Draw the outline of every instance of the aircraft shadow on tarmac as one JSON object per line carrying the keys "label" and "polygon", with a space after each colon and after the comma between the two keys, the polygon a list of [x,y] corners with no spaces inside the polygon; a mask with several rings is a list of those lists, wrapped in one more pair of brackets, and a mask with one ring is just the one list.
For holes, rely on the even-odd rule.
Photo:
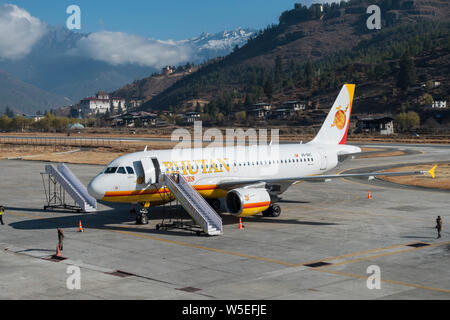
{"label": "aircraft shadow on tarmac", "polygon": [[56,213],[74,213],[67,210],[59,209],[46,210],[37,208],[27,208],[9,207],[5,207],[6,212],[11,211],[23,212],[42,213],[47,213],[51,212]]}
{"label": "aircraft shadow on tarmac", "polygon": [[292,200],[280,200],[279,203],[285,203],[300,204],[307,204],[312,203],[308,201]]}
{"label": "aircraft shadow on tarmac", "polygon": [[[68,215],[46,218],[30,219],[18,222],[10,223],[9,226],[18,230],[49,230],[59,228],[63,229],[78,228],[79,221],[81,220],[84,227],[88,229],[106,229],[110,230],[146,233],[159,234],[165,234],[186,236],[186,232],[180,232],[180,230],[166,231],[143,226],[135,226],[135,215],[130,214],[130,206],[122,204],[108,204],[109,208],[95,213],[85,214],[74,214],[73,212],[60,210],[49,210],[25,208],[16,208],[10,207],[6,208],[6,212],[30,212],[39,213],[44,212],[49,213],[54,212],[59,214],[64,212]],[[187,213],[183,210],[181,206],[173,206],[171,207],[160,207],[152,208],[148,217],[150,221],[169,223],[177,221],[182,221],[186,223],[192,221]],[[287,224],[317,226],[322,226],[339,225],[336,223],[319,222],[309,221],[301,221],[294,219],[290,219],[263,217],[258,215],[244,218],[244,222]],[[239,221],[238,217],[227,214],[220,214],[221,216],[223,225],[238,225]],[[124,225],[122,227],[117,225]]]}

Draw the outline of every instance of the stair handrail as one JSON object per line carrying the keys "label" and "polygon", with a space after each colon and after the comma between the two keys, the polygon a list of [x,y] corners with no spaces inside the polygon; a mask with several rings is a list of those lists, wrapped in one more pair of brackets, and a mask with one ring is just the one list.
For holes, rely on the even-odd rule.
{"label": "stair handrail", "polygon": [[58,167],[58,171],[63,175],[74,188],[84,199],[91,207],[96,208],[97,208],[97,200],[88,193],[87,189],[81,182],[73,173],[64,163],[60,163]]}

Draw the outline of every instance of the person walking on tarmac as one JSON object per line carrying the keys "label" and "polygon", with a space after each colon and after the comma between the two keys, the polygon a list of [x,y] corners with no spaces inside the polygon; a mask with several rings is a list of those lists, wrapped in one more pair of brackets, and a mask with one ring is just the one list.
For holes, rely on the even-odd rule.
{"label": "person walking on tarmac", "polygon": [[438,233],[438,237],[436,238],[440,239],[441,238],[442,224],[442,220],[440,216],[438,216],[438,218],[436,220],[436,228]]}
{"label": "person walking on tarmac", "polygon": [[3,226],[4,225],[3,216],[5,210],[3,206],[0,206],[0,222]]}
{"label": "person walking on tarmac", "polygon": [[60,228],[57,229],[58,233],[58,244],[60,251],[63,251],[63,246],[64,234]]}

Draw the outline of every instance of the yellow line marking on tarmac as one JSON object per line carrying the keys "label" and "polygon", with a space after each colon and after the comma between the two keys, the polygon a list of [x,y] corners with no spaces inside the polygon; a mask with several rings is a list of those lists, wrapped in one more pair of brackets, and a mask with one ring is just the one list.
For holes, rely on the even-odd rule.
{"label": "yellow line marking on tarmac", "polygon": [[[305,205],[302,207],[307,208],[330,211],[333,213],[333,212],[337,212],[349,214],[363,215],[366,216],[371,215],[374,217],[382,217],[399,219],[403,219],[406,217],[404,216],[395,215],[389,214],[391,215],[382,214],[374,212],[362,211],[352,211],[348,209],[347,210],[332,208],[334,207],[329,207],[313,206]],[[430,220],[429,219],[421,218],[413,217],[415,218],[410,218],[408,219],[420,221],[425,221],[429,222]],[[348,201],[354,201],[362,199],[359,197],[358,199],[350,200]],[[337,203],[340,204],[342,203]]]}
{"label": "yellow line marking on tarmac", "polygon": [[[156,241],[198,249],[224,254],[236,256],[249,259],[277,264],[290,267],[298,267],[317,262],[323,261],[323,262],[336,260],[388,250],[407,246],[413,243],[403,244],[399,244],[386,247],[351,253],[313,261],[296,264],[273,259],[249,255],[241,253],[192,244],[184,242],[165,239],[141,234],[134,232],[121,231],[109,229],[106,227],[100,229],[107,231]],[[386,256],[409,252],[426,248],[430,248],[450,244],[450,241],[432,244],[427,246],[415,248],[411,248],[378,254],[345,261],[316,268],[311,268],[310,270],[326,273],[362,279],[367,279],[369,276],[349,273],[327,269],[337,266],[360,262]],[[388,279],[381,279],[382,282],[390,283],[398,285],[446,293],[450,293],[450,290],[441,288],[437,288]],[[13,212],[9,212],[10,215],[37,218],[46,218],[44,217],[35,215]]]}
{"label": "yellow line marking on tarmac", "polygon": [[[380,278],[381,282],[390,283],[403,286],[411,287],[428,290],[446,293],[450,293],[449,289],[438,288],[416,284],[401,281],[386,279]],[[312,269],[312,270],[321,272],[326,273],[345,276],[353,278],[363,279],[367,279],[369,277],[365,275],[354,274],[345,272],[330,270],[319,269],[315,268],[317,269]]]}
{"label": "yellow line marking on tarmac", "polygon": [[5,217],[6,215],[17,216],[33,218],[37,218],[42,219],[48,218],[50,217],[46,217],[35,215],[22,213],[18,213],[15,211],[7,211],[9,212],[5,212]]}
{"label": "yellow line marking on tarmac", "polygon": [[[344,262],[333,263],[333,264],[320,267],[319,268],[333,267],[338,266],[345,265],[353,263],[361,262],[362,261],[375,259],[381,257],[393,255],[408,252],[414,251],[422,249],[436,247],[444,245],[450,244],[450,241],[445,241],[447,242],[443,242],[427,245],[429,246],[417,247],[413,247],[401,250],[387,252],[376,255],[366,256],[368,257],[363,257],[351,260],[343,261]],[[407,246],[409,244],[407,244],[403,246]],[[326,261],[330,261],[330,259],[329,259]],[[320,260],[323,261],[325,260]]]}
{"label": "yellow line marking on tarmac", "polygon": [[102,228],[102,230],[106,230],[111,232],[143,238],[162,242],[172,244],[193,248],[205,250],[229,255],[237,256],[250,259],[267,262],[278,264],[291,267],[296,265],[295,264],[281,261],[273,259],[255,256],[245,254],[237,252],[230,251],[202,246],[184,242],[165,239],[141,234],[133,232],[113,230],[106,228]]}
{"label": "yellow line marking on tarmac", "polygon": [[[391,249],[399,248],[410,245],[411,244],[416,242],[409,242],[411,243],[403,244],[399,244],[386,247],[379,248],[363,251],[351,253],[323,259],[313,260],[315,261],[303,262],[296,265],[296,266],[307,265],[319,262],[324,262],[336,260],[343,259],[351,257],[374,253]],[[337,265],[338,264],[334,264],[329,266],[329,267]]]}
{"label": "yellow line marking on tarmac", "polygon": [[[163,242],[173,244],[220,253],[237,256],[250,259],[279,264],[291,267],[296,267],[304,265],[304,263],[300,264],[294,264],[272,259],[248,255],[236,252],[229,251],[191,244],[183,242],[164,239],[151,236],[143,235],[132,232],[109,230],[108,231],[135,236]],[[390,283],[398,285],[446,293],[450,293],[450,290],[446,289],[426,286],[400,281],[385,279],[381,279],[382,282]],[[361,279],[367,279],[369,276],[349,273],[325,269],[322,267],[317,268],[311,268],[310,270],[326,273]],[[348,254],[332,258],[319,260],[324,261],[367,253],[375,252],[388,249],[405,246],[404,244],[402,245],[397,245]],[[427,248],[435,246],[438,246],[450,243],[450,241],[432,245],[425,247],[413,248],[405,250],[396,251],[389,254],[396,254],[408,251],[417,250],[423,248]],[[365,260],[376,257],[387,255],[386,253],[381,255],[372,256],[360,260]],[[348,262],[349,263],[355,262],[360,259],[356,259]],[[334,264],[327,267],[332,267],[339,264]]]}
{"label": "yellow line marking on tarmac", "polygon": [[[266,262],[273,263],[290,267],[297,267],[312,263],[321,261],[325,262],[361,255],[407,246],[409,244],[401,244],[380,248],[346,254],[329,258],[296,264],[285,262],[278,260],[267,258],[249,255],[241,253],[192,244],[184,242],[165,239],[136,233],[134,232],[121,231],[102,228],[101,230],[148,239],[156,241],[209,251],[251,259]],[[310,270],[325,273],[345,276],[358,279],[367,279],[368,276],[326,269],[341,265],[354,263],[386,256],[408,252],[421,249],[435,247],[450,244],[450,241],[428,245],[427,246],[394,251],[346,261],[325,266],[316,268],[310,268]],[[449,289],[438,288],[389,279],[381,279],[382,282],[421,289],[445,293],[450,293]],[[19,216],[35,218],[46,218],[44,217],[35,215],[12,212],[7,213],[14,216]]]}

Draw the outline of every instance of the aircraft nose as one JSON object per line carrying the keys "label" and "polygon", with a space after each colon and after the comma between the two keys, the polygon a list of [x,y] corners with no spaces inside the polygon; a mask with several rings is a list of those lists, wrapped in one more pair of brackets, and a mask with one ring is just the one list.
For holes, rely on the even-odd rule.
{"label": "aircraft nose", "polygon": [[95,178],[89,183],[88,187],[88,191],[91,196],[98,200],[99,200],[103,199],[105,194],[103,186],[103,184],[100,180],[99,178]]}

